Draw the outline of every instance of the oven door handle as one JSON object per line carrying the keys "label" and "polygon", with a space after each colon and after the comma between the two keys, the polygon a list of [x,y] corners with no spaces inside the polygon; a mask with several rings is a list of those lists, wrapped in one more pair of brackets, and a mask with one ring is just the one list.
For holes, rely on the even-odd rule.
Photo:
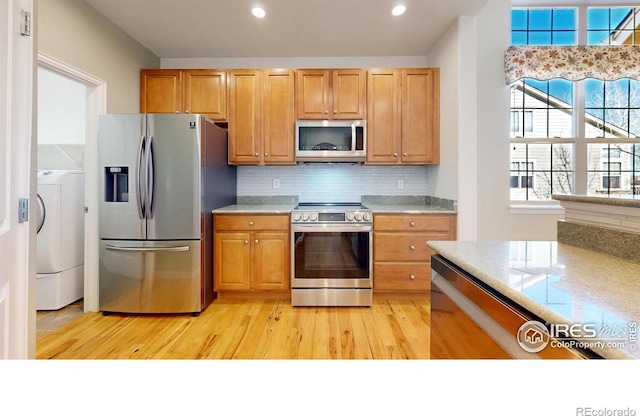
{"label": "oven door handle", "polygon": [[344,225],[322,224],[304,225],[292,224],[291,229],[294,232],[369,232],[373,229],[371,225]]}

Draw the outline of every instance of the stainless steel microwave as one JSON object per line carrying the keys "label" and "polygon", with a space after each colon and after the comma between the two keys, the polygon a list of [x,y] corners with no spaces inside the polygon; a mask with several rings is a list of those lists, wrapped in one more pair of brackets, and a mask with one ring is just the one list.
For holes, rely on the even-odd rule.
{"label": "stainless steel microwave", "polygon": [[296,161],[325,162],[351,162],[364,161],[366,156],[366,120],[298,120],[296,124]]}

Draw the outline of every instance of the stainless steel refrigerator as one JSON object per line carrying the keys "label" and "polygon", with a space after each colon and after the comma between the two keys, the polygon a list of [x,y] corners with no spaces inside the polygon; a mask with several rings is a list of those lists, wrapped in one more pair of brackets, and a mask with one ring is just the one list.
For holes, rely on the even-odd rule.
{"label": "stainless steel refrigerator", "polygon": [[213,209],[236,203],[236,168],[227,164],[228,147],[227,131],[201,115],[147,114],[115,114],[101,116],[99,122],[98,148],[99,170],[99,233],[100,237],[99,272],[99,308],[104,312],[139,313],[199,313],[213,301]]}

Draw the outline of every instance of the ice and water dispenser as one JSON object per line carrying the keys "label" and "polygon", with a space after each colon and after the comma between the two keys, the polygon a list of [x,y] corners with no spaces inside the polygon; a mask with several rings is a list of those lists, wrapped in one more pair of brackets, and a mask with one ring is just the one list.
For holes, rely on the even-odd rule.
{"label": "ice and water dispenser", "polygon": [[128,190],[128,167],[105,167],[105,202],[128,202],[129,191]]}

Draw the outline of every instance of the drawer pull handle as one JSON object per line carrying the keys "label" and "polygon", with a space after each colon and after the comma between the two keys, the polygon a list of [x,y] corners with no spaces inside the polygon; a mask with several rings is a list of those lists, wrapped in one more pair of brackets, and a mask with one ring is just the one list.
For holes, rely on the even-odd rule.
{"label": "drawer pull handle", "polygon": [[253,226],[254,224],[253,220],[252,222],[251,220],[249,223],[249,226]]}
{"label": "drawer pull handle", "polygon": [[244,244],[246,245],[250,242],[248,240],[244,240]]}
{"label": "drawer pull handle", "polygon": [[410,275],[410,280],[415,280],[415,275],[411,274],[413,275]]}
{"label": "drawer pull handle", "polygon": [[256,244],[260,243],[259,242],[258,238],[257,240],[256,238],[254,242],[256,243],[254,244]]}
{"label": "drawer pull handle", "polygon": [[415,222],[411,221],[413,222],[410,222],[410,226],[413,227],[415,227],[416,223],[415,225]]}
{"label": "drawer pull handle", "polygon": [[411,245],[410,248],[411,251],[414,251],[415,250],[415,246],[413,245]]}

